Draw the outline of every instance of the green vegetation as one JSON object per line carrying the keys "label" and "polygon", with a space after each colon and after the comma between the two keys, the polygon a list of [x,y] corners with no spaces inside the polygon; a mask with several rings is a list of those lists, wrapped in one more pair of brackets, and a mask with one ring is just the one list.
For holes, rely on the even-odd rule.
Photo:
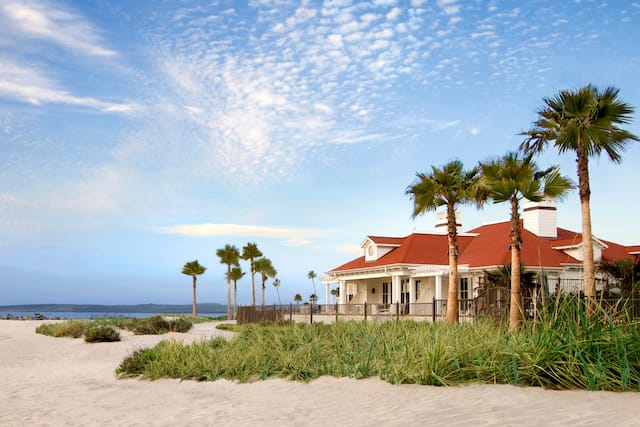
{"label": "green vegetation", "polygon": [[111,342],[120,341],[120,334],[113,327],[104,325],[98,325],[100,324],[89,327],[86,331],[85,336],[85,342],[89,343],[104,342]]}
{"label": "green vegetation", "polygon": [[36,333],[54,337],[66,337],[79,338],[84,335],[87,342],[97,342],[90,340],[94,337],[104,336],[104,341],[119,341],[119,334],[117,339],[108,339],[110,332],[107,330],[110,329],[117,333],[114,328],[128,330],[133,332],[137,335],[154,335],[163,334],[169,332],[179,332],[183,333],[189,331],[194,323],[199,323],[211,321],[211,318],[195,318],[184,316],[170,316],[164,317],[159,315],[148,318],[128,318],[124,317],[104,318],[99,318],[87,320],[72,320],[62,323],[48,323],[40,325],[36,329]]}
{"label": "green vegetation", "polygon": [[36,333],[54,337],[65,337],[78,338],[85,334],[87,322],[82,320],[71,320],[64,323],[46,323],[41,325],[36,328]]}
{"label": "green vegetation", "polygon": [[471,382],[540,386],[552,389],[625,390],[640,390],[640,322],[622,318],[612,319],[603,313],[588,316],[584,303],[571,297],[558,302],[535,322],[528,322],[520,329],[509,331],[508,326],[479,321],[473,323],[453,324],[405,321],[399,322],[339,322],[333,325],[315,324],[245,325],[238,336],[230,341],[219,339],[187,345],[165,340],[153,348],[138,351],[124,360],[116,371],[121,376],[155,379],[164,377],[200,380],[230,379],[244,382],[275,377],[308,381],[323,375],[358,378],[377,376],[393,384],[451,385]]}

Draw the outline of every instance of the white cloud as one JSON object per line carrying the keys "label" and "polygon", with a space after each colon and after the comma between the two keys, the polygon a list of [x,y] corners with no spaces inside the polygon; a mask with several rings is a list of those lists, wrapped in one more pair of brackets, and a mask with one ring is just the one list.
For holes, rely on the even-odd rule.
{"label": "white cloud", "polygon": [[386,19],[390,21],[392,21],[398,18],[402,12],[401,8],[397,7],[395,7],[389,11],[386,15]]}
{"label": "white cloud", "polygon": [[301,228],[258,226],[251,225],[229,224],[218,224],[206,223],[204,224],[189,224],[166,227],[159,229],[160,233],[177,234],[195,237],[228,236],[239,236],[251,238],[269,238],[286,239],[282,243],[287,246],[301,246],[313,243],[310,239],[323,237],[329,234],[335,233],[335,230],[329,230]]}
{"label": "white cloud", "polygon": [[6,58],[0,58],[0,96],[38,105],[49,103],[85,107],[105,112],[129,114],[138,111],[140,107],[127,103],[115,103],[102,101],[92,97],[80,97],[58,88],[38,70],[20,65]]}
{"label": "white cloud", "polygon": [[98,33],[98,30],[82,17],[72,12],[36,1],[5,1],[0,7],[0,12],[4,15],[6,24],[22,35],[29,37],[47,40],[63,46],[68,49],[92,56],[114,56],[118,53],[102,46],[102,40]]}

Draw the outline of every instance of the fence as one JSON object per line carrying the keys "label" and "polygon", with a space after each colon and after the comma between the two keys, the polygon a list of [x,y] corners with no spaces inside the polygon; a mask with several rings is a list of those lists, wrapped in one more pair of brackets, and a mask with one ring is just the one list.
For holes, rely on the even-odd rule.
{"label": "fence", "polygon": [[[428,303],[364,304],[299,304],[237,307],[237,324],[268,322],[281,322],[285,321],[309,323],[330,323],[340,320],[368,320],[375,321],[396,320],[445,321],[448,300],[434,300]],[[504,321],[508,319],[510,306],[508,287],[506,292],[497,292],[490,298],[463,299],[458,302],[459,322],[467,322],[477,318],[491,318],[497,321]],[[598,302],[605,311],[611,315],[622,313],[634,319],[640,318],[640,299],[610,298],[597,298]],[[522,297],[523,310],[525,318],[535,318],[550,303],[556,300],[555,296],[542,297],[540,293]]]}
{"label": "fence", "polygon": [[[434,299],[430,303],[408,303],[374,304],[369,303],[357,304],[296,304],[249,307],[238,307],[237,324],[252,323],[290,321],[311,323],[316,322],[328,323],[339,320],[375,320],[408,319],[432,321],[438,321],[445,320],[447,308],[447,300],[439,300]],[[471,299],[459,300],[459,321],[469,321],[478,315],[475,302]]]}

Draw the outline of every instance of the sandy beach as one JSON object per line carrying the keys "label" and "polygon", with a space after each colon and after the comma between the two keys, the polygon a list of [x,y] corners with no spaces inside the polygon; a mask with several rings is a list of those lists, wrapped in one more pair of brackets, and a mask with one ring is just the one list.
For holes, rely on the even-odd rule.
{"label": "sandy beach", "polygon": [[121,360],[136,349],[151,346],[162,339],[195,340],[215,336],[229,336],[228,332],[215,329],[216,322],[196,325],[189,333],[166,336],[137,336],[123,333],[123,341],[115,343],[86,344],[83,339],[51,338],[34,333],[39,321],[0,321],[0,426],[48,425],[61,426],[116,425],[232,425],[237,426],[278,425],[396,426],[417,423],[424,425],[477,426],[500,425],[555,426],[640,426],[640,393],[622,393],[575,391],[555,391],[499,385],[474,385],[448,388],[411,385],[394,386],[377,379],[361,380],[324,378],[308,383],[279,380],[260,381],[248,384],[240,384],[227,381],[203,382],[169,380],[149,381],[116,378],[114,371]]}

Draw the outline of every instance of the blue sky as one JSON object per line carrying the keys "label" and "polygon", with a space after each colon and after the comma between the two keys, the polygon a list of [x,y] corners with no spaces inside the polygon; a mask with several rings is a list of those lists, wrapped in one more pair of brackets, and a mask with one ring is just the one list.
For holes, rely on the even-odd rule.
{"label": "blue sky", "polygon": [[[209,269],[198,281],[200,302],[226,301],[225,269],[214,254],[223,245],[256,242],[278,271],[283,303],[299,292],[306,298],[313,290],[307,271],[322,273],[357,256],[365,235],[405,236],[413,231],[433,231],[434,214],[411,220],[411,202],[404,192],[417,172],[458,158],[468,166],[516,147],[523,138],[517,134],[529,128],[544,97],[591,82],[600,87],[617,86],[624,101],[640,108],[640,1],[536,1],[376,0],[364,2],[338,0],[293,2],[284,0],[140,2],[99,0],[68,1],[0,0],[0,303],[190,303],[190,279],[180,274],[183,263],[197,259]],[[640,243],[637,219],[640,146],[630,146],[620,166],[603,159],[591,161],[593,227],[598,237],[623,243]],[[508,218],[507,205],[462,209],[464,228]],[[580,230],[579,204],[576,192],[559,205],[559,226]],[[559,164],[566,175],[575,176],[574,158],[550,151],[539,159],[540,166]],[[240,281],[240,303],[250,302],[250,279]],[[638,114],[627,129],[640,135]],[[269,284],[267,303],[277,298]]]}

